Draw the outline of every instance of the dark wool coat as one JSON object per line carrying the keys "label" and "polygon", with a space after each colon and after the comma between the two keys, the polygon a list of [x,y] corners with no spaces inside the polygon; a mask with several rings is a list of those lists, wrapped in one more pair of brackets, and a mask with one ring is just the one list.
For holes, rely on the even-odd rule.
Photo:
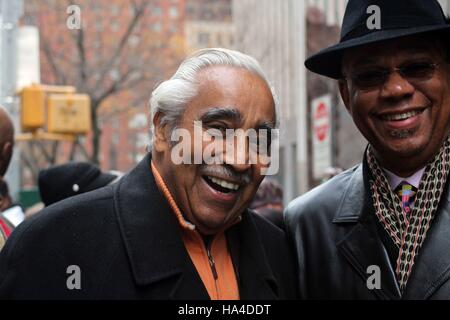
{"label": "dark wool coat", "polygon": [[[207,292],[184,246],[176,219],[157,187],[150,168],[150,154],[140,164],[116,184],[62,201],[47,208],[29,221],[24,222],[14,231],[0,255],[0,298],[21,299],[209,299]],[[247,210],[243,215],[242,221],[229,229],[226,233],[238,278],[241,299],[287,299],[296,297],[294,267],[284,233],[270,223]],[[74,285],[74,271],[68,267],[73,265],[79,267],[81,289],[68,289],[67,283]]]}

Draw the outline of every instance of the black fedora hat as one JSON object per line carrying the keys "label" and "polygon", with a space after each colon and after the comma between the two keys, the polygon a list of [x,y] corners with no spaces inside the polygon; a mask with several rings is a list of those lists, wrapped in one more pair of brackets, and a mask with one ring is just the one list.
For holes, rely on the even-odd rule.
{"label": "black fedora hat", "polygon": [[[449,36],[450,26],[446,18],[440,5],[437,0],[349,0],[346,9],[342,26],[341,33],[340,42],[313,55],[305,61],[305,66],[310,70],[316,73],[337,79],[342,77],[341,70],[342,56],[345,50],[365,45],[407,36],[415,35],[433,32],[442,32]],[[380,12],[380,28],[369,28],[367,22],[373,13],[368,13],[368,8],[373,5],[379,6]],[[445,41],[450,41],[447,37]]]}

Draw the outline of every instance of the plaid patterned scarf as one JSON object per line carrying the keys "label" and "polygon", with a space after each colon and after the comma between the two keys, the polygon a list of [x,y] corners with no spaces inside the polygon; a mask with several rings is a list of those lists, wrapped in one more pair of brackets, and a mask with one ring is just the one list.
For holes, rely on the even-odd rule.
{"label": "plaid patterned scarf", "polygon": [[411,212],[408,214],[403,210],[401,199],[393,192],[383,170],[375,158],[372,147],[369,145],[367,152],[367,158],[369,167],[372,173],[372,177],[369,181],[376,215],[383,226],[399,249],[399,253],[396,265],[396,273],[401,292],[403,292],[405,288],[417,255],[426,237],[427,232],[433,219],[437,209],[441,195],[445,187],[447,176],[450,170],[450,136],[449,136],[432,162],[428,164],[425,170],[420,183]]}

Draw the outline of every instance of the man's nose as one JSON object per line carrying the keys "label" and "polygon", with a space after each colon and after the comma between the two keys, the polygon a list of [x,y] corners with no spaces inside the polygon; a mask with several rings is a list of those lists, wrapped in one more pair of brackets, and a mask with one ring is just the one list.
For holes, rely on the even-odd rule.
{"label": "man's nose", "polygon": [[400,99],[413,94],[415,89],[415,87],[397,71],[393,71],[388,75],[386,80],[382,87],[381,94],[382,98],[395,99]]}
{"label": "man's nose", "polygon": [[244,143],[244,141],[239,141],[239,139],[235,139],[233,144],[227,146],[225,153],[225,163],[233,167],[236,172],[244,172],[250,168],[251,164],[249,160],[249,146],[246,138]]}

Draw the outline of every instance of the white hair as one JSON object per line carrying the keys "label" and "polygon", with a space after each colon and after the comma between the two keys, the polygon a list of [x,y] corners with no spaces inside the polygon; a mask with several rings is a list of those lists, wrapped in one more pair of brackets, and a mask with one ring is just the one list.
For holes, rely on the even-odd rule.
{"label": "white hair", "polygon": [[154,132],[153,118],[158,111],[162,114],[160,122],[161,125],[167,125],[170,130],[175,129],[178,121],[182,116],[186,107],[190,100],[196,96],[198,84],[197,77],[199,71],[208,67],[219,65],[225,65],[239,68],[243,68],[257,75],[266,82],[271,91],[275,105],[275,126],[279,129],[281,115],[278,100],[274,90],[257,60],[252,57],[237,51],[220,48],[209,48],[198,50],[182,62],[178,69],[170,79],[159,84],[152,93],[149,104],[150,104],[151,117],[150,122],[151,138]]}

